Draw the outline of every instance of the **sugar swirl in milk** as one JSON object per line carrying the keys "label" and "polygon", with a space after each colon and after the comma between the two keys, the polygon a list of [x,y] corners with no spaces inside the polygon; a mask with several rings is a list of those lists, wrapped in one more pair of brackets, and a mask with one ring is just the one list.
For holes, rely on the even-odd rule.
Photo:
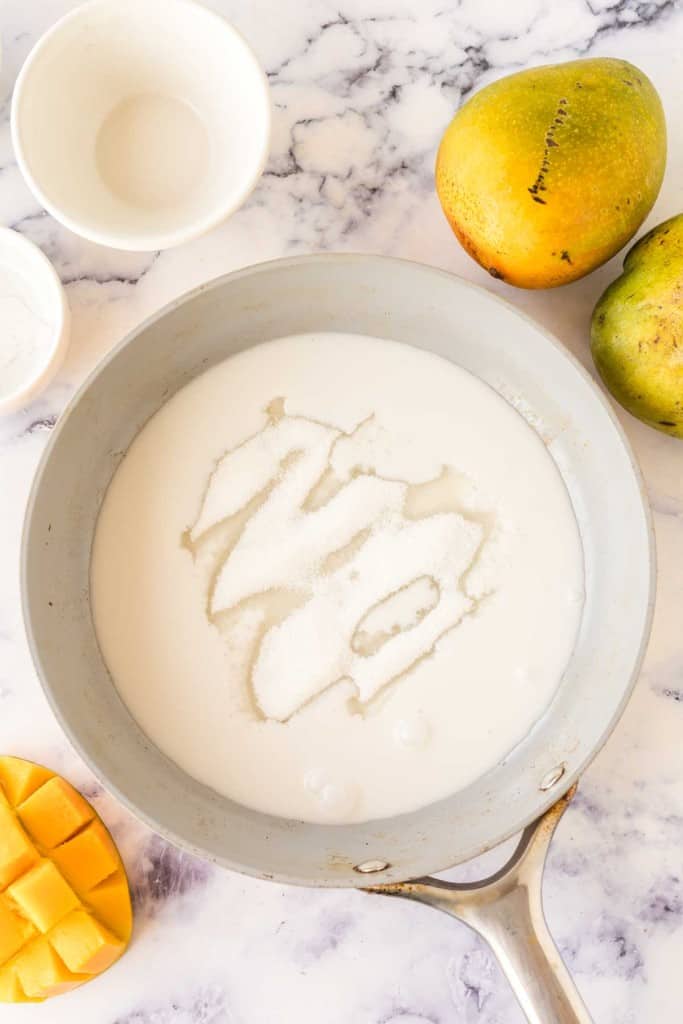
{"label": "sugar swirl in milk", "polygon": [[414,810],[462,788],[495,765],[523,738],[551,700],[570,657],[582,612],[583,564],[578,530],[563,479],[538,435],[507,402],[471,374],[437,356],[392,341],[328,333],[280,339],[252,348],[213,368],[177,393],[143,428],[120,465],[105,496],[94,540],[91,571],[93,611],[100,647],[120,694],[149,737],[190,775],[245,805],[285,817],[324,822],[364,821]]}

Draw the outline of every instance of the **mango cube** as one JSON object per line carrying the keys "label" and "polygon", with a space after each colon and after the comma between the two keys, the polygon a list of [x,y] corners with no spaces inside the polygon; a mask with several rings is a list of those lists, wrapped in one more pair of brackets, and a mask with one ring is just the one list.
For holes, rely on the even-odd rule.
{"label": "mango cube", "polygon": [[50,944],[45,936],[41,936],[26,946],[12,963],[22,989],[28,997],[45,998],[66,992],[87,980],[87,976],[75,974],[70,971]]}
{"label": "mango cube", "polygon": [[31,938],[37,934],[35,927],[19,913],[6,896],[0,895],[0,965],[20,950],[23,945]]}
{"label": "mango cube", "polygon": [[10,808],[0,803],[0,890],[4,889],[39,860],[39,855]]}
{"label": "mango cube", "polygon": [[83,910],[76,910],[63,919],[50,933],[50,943],[70,970],[76,972],[99,973],[111,965],[121,955],[125,944],[87,912]]}
{"label": "mango cube", "polygon": [[87,903],[97,917],[117,936],[127,942],[129,940],[132,928],[132,912],[128,884],[124,871],[120,868],[116,873],[88,892],[85,897]]}
{"label": "mango cube", "polygon": [[107,831],[99,820],[95,820],[70,840],[58,846],[51,851],[51,858],[69,883],[80,895],[89,890],[116,871],[119,861],[117,850]]}
{"label": "mango cube", "polygon": [[80,905],[79,899],[51,861],[44,859],[8,887],[8,893],[26,917],[42,932],[46,932],[71,911]]}
{"label": "mango cube", "polygon": [[0,1002],[33,1002],[37,1001],[26,996],[20,984],[16,973],[12,967],[0,968]]}
{"label": "mango cube", "polygon": [[80,794],[61,777],[53,776],[16,808],[20,820],[33,839],[49,850],[67,840],[94,817],[93,810]]}
{"label": "mango cube", "polygon": [[9,756],[1,756],[0,761],[0,781],[10,803],[15,806],[23,801],[28,797],[45,782],[53,777],[53,773],[44,767],[23,759]]}

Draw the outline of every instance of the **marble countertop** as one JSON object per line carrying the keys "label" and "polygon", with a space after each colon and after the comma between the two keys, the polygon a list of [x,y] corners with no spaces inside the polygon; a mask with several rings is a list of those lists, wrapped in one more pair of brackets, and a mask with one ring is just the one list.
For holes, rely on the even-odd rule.
{"label": "marble countertop", "polygon": [[[587,327],[593,302],[618,271],[618,258],[581,282],[550,292],[521,292],[492,280],[461,251],[440,212],[431,181],[435,146],[452,113],[471,90],[520,67],[584,55],[621,56],[636,63],[654,80],[667,110],[670,139],[666,181],[647,226],[683,209],[683,133],[679,106],[683,67],[683,9],[671,0],[303,0],[288,4],[267,0],[212,0],[250,39],[268,73],[275,110],[273,148],[264,178],[245,207],[228,222],[193,244],[159,254],[134,254],[103,249],[76,238],[43,212],[25,186],[12,155],[8,95],[21,62],[39,35],[74,4],[71,0],[4,0],[0,13],[3,59],[0,108],[0,221],[36,241],[55,264],[69,294],[74,336],[64,369],[45,396],[0,425],[0,748],[61,770],[92,799],[120,845],[134,888],[137,915],[134,943],[122,961],[95,983],[42,1007],[2,1007],[1,1021],[101,1024],[517,1024],[523,1019],[488,950],[465,926],[418,906],[352,892],[302,890],[244,878],[193,860],[150,833],[103,791],[68,744],[43,698],[24,638],[19,601],[18,552],[25,501],[36,464],[57,417],[79,381],[128,330],[184,290],[237,267],[287,254],[333,249],[389,253],[445,267],[504,296],[548,327],[590,368]],[[550,856],[543,894],[550,926],[591,1012],[599,1024],[661,1024],[680,1019],[683,924],[683,647],[681,640],[683,597],[683,443],[653,432],[623,413],[622,420],[641,462],[654,511],[659,563],[657,610],[649,652],[633,698],[613,737],[582,780],[579,795],[561,823]]]}

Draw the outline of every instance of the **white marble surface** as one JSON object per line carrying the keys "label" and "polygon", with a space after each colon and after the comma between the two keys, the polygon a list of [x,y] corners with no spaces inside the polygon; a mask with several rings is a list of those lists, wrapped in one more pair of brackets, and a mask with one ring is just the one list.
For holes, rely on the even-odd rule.
{"label": "white marble surface", "polygon": [[[355,893],[306,891],[253,881],[196,862],[154,837],[102,791],[68,745],[45,702],[23,636],[19,604],[18,551],[24,505],[34,468],[56,418],[79,380],[128,329],[189,287],[242,265],[291,253],[335,249],[390,253],[446,267],[504,295],[550,328],[589,366],[587,325],[594,300],[618,270],[617,259],[583,281],[554,292],[524,293],[493,281],[462,253],[441,215],[431,184],[436,142],[455,108],[470,90],[521,66],[589,54],[622,56],[639,64],[657,84],[667,110],[670,138],[668,173],[649,225],[683,209],[683,133],[679,105],[683,75],[683,10],[670,0],[296,0],[212,0],[249,37],[268,72],[275,108],[274,139],[267,174],[244,209],[204,239],[161,255],[108,251],[80,241],[44,214],[23,183],[11,151],[8,100],[0,108],[0,220],[35,240],[53,260],[66,286],[73,314],[73,341],[64,369],[45,397],[0,425],[0,749],[46,762],[90,794],[120,844],[135,890],[137,921],[132,950],[104,978],[45,1007],[1,1008],[0,1021],[102,1024],[520,1024],[521,1016],[489,953],[465,927],[423,908]],[[661,1024],[680,1019],[683,942],[683,648],[681,637],[683,598],[683,445],[622,416],[642,464],[654,509],[660,572],[656,618],[650,650],[634,696],[612,740],[589,770],[553,844],[545,885],[548,922],[598,1024]],[[21,62],[38,36],[74,4],[69,0],[4,0],[0,12],[4,60],[1,94],[7,96]]]}

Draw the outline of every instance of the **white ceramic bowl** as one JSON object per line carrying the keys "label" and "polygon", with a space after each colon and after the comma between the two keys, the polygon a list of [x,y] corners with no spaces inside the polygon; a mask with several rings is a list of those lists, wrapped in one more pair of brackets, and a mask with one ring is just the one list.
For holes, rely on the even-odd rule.
{"label": "white ceramic bowl", "polygon": [[239,207],[257,182],[266,160],[270,133],[270,104],[266,78],[246,41],[220,16],[192,0],[92,0],[61,19],[35,45],[18,76],[12,104],[12,136],[18,162],[27,183],[42,205],[66,227],[91,241],[123,249],[149,251],[172,247],[206,232]]}
{"label": "white ceramic bowl", "polygon": [[[0,228],[0,372],[0,414],[10,413],[23,406],[45,388],[61,365],[68,344],[70,316],[65,292],[51,263],[38,247],[17,232],[6,228]],[[16,350],[16,360],[8,361],[7,354]]]}

